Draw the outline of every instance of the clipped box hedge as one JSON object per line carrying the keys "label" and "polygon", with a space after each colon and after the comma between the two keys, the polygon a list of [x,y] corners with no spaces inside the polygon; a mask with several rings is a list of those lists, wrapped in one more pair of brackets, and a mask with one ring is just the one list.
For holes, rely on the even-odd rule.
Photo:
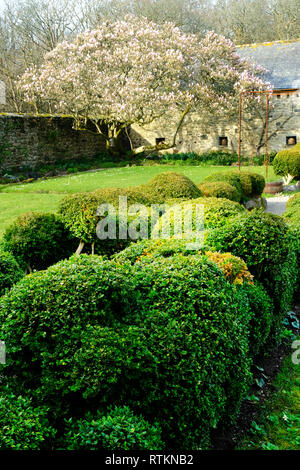
{"label": "clipped box hedge", "polygon": [[133,268],[130,264],[105,261],[99,257],[83,255],[61,262],[45,271],[38,272],[26,277],[0,300],[0,336],[6,343],[10,353],[3,369],[7,382],[18,393],[22,390],[42,401],[62,420],[55,425],[64,426],[64,420],[79,414],[89,406],[90,411],[101,410],[105,415],[107,407],[124,403],[151,423],[155,420],[162,428],[162,436],[167,446],[187,448],[208,447],[211,429],[223,418],[234,419],[250,378],[250,363],[248,333],[252,311],[245,305],[241,308],[241,301],[216,265],[205,258],[178,254],[171,258],[150,262],[137,263]]}

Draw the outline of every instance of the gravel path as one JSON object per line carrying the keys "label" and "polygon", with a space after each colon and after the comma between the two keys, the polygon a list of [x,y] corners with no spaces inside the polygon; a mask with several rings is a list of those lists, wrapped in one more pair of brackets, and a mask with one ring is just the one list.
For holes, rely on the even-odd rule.
{"label": "gravel path", "polygon": [[267,205],[266,212],[272,213],[277,215],[281,215],[285,212],[286,208],[286,204],[290,196],[279,196],[277,197],[267,198]]}

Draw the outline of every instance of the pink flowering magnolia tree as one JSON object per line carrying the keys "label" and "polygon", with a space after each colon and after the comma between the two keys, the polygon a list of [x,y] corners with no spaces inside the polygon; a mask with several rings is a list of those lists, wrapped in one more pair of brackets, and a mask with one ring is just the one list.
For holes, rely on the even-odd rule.
{"label": "pink flowering magnolia tree", "polygon": [[[143,126],[163,117],[174,129],[172,141],[161,144],[155,148],[164,149],[175,147],[178,132],[188,113],[197,111],[222,116],[236,113],[239,92],[252,89],[265,89],[266,85],[257,74],[259,70],[245,60],[239,57],[232,42],[212,32],[208,33],[202,41],[195,35],[183,33],[171,23],[158,25],[144,18],[128,16],[125,20],[101,24],[99,29],[80,34],[71,42],[62,42],[52,51],[46,55],[42,66],[37,70],[32,68],[26,71],[18,83],[25,100],[35,106],[41,102],[50,104],[55,113],[71,115],[74,119],[74,129],[92,129],[105,137],[108,149],[118,148],[122,131],[127,131],[133,123]],[[152,151],[154,147],[131,148],[134,153]]]}

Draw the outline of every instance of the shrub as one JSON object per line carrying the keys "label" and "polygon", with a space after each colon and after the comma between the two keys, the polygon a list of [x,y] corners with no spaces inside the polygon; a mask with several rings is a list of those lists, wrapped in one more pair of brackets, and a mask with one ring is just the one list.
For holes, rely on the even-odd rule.
{"label": "shrub", "polygon": [[240,291],[246,295],[246,301],[248,303],[252,313],[252,317],[250,323],[250,339],[249,337],[250,353],[252,357],[253,357],[262,352],[263,352],[263,348],[266,344],[269,337],[274,314],[274,306],[272,300],[263,286],[256,282],[255,284],[247,282],[245,282],[237,287],[237,291]]}
{"label": "shrub", "polygon": [[[157,236],[164,227],[170,226],[170,236],[176,235],[176,232],[182,228],[183,236],[190,239],[201,227],[198,227],[201,218],[197,214],[197,208],[202,205],[204,206],[204,228],[213,228],[226,224],[228,218],[232,217],[245,212],[245,208],[243,206],[236,202],[221,198],[209,197],[211,198],[200,198],[189,201],[179,202],[177,206],[177,211],[170,208],[162,215],[153,230],[153,236]],[[189,219],[191,217],[193,234],[188,233],[182,225],[183,219],[183,215]]]}
{"label": "shrub", "polygon": [[220,181],[221,182],[211,182],[205,183],[198,185],[199,188],[205,197],[214,197],[225,198],[234,201],[239,201],[239,194],[237,188],[228,183]]}
{"label": "shrub", "polygon": [[0,450],[32,450],[51,449],[51,442],[54,438],[55,432],[54,428],[50,426],[47,415],[49,411],[44,407],[37,407],[33,406],[32,402],[29,398],[1,392],[0,395]]}
{"label": "shrub", "polygon": [[199,160],[203,163],[213,165],[229,166],[238,161],[238,156],[236,153],[217,151],[219,150],[215,151],[209,151],[211,152],[201,154]]}
{"label": "shrub", "polygon": [[238,193],[238,201],[241,201],[243,196],[242,187],[240,179],[238,174],[234,171],[228,171],[230,172],[226,172],[214,173],[208,176],[204,179],[204,183],[213,182],[226,182],[235,187]]}
{"label": "shrub", "polygon": [[297,260],[294,246],[291,242],[291,236],[288,227],[282,219],[278,216],[266,213],[260,210],[253,210],[252,212],[241,215],[228,221],[227,225],[209,232],[206,243],[213,250],[229,252],[244,259],[250,271],[256,278],[262,282],[267,289],[269,294],[275,300],[275,307],[276,317],[274,317],[274,324],[277,332],[280,327],[283,316],[291,306],[297,281]]}
{"label": "shrub", "polygon": [[156,418],[162,427],[167,443],[173,446],[203,446],[207,444],[211,428],[226,414],[231,418],[235,415],[248,380],[249,368],[247,348],[247,328],[250,312],[237,305],[232,289],[216,266],[205,259],[193,256],[185,257],[178,255],[171,258],[136,263],[131,269],[131,278],[127,288],[128,304],[137,304],[124,318],[129,325],[109,333],[102,328],[88,332],[80,350],[75,353],[73,375],[77,377],[74,389],[97,401],[107,399],[123,403],[142,412],[146,419]]}
{"label": "shrub", "polygon": [[255,173],[249,172],[248,174],[251,179],[252,187],[252,191],[251,196],[258,196],[262,194],[264,190],[266,182],[265,183],[265,179],[262,175]]}
{"label": "shrub", "polygon": [[173,238],[169,239],[164,239],[160,238],[162,239],[144,240],[139,241],[136,243],[131,243],[127,248],[120,252],[114,255],[113,259],[118,263],[127,262],[133,264],[142,260],[146,257],[154,259],[154,258],[163,257],[167,258],[179,253],[186,255],[195,254],[195,250],[188,247],[186,240]]}
{"label": "shrub", "polygon": [[[273,316],[273,304],[265,289],[258,283],[253,284],[253,277],[249,272],[245,263],[241,258],[236,257],[229,253],[222,254],[218,252],[206,252],[205,254],[209,260],[215,263],[222,271],[228,281],[236,286],[242,288],[235,290],[239,296],[241,292],[245,297],[242,301],[243,305],[248,306],[252,313],[250,325],[250,340],[249,340],[251,355],[255,355],[259,353],[266,342],[269,336],[271,324]],[[175,239],[169,240],[147,240],[133,244],[120,253],[115,256],[115,260],[120,263],[128,261],[133,264],[141,261],[150,259],[155,260],[161,257],[170,257],[177,253],[181,253],[186,256],[192,254],[196,255],[194,250],[188,248],[186,241]],[[197,253],[198,256],[202,254]]]}
{"label": "shrub", "polygon": [[201,192],[197,186],[187,177],[181,174],[173,172],[164,172],[156,176],[141,188],[152,203],[162,203],[168,198],[184,198],[193,199],[201,196]]}
{"label": "shrub", "polygon": [[246,199],[252,196],[258,196],[262,194],[265,186],[265,180],[263,176],[257,173],[241,171],[241,173],[235,170],[230,172],[218,173],[212,174],[205,178],[204,182],[222,181],[230,184],[236,188],[238,192],[239,196],[239,201]]}
{"label": "shrub", "polygon": [[94,193],[79,193],[66,196],[60,203],[59,210],[59,214],[66,227],[71,231],[72,235],[79,239],[80,243],[77,252],[80,253],[83,247],[84,243],[95,243],[96,237],[96,229],[99,219],[99,218],[96,214],[99,204],[98,203],[98,199]]}
{"label": "shrub", "polygon": [[245,262],[240,258],[235,256],[230,253],[226,253],[212,252],[208,251],[205,253],[209,260],[217,264],[217,265],[221,270],[228,281],[233,284],[253,283],[253,277],[248,270]]}
{"label": "shrub", "polygon": [[102,189],[95,190],[92,194],[98,198],[98,203],[108,203],[113,204],[116,210],[120,209],[119,208],[119,196],[127,197],[127,202],[128,206],[134,204],[138,204],[149,205],[150,203],[146,195],[139,191],[135,188],[100,188]]}
{"label": "shrub", "polygon": [[[200,165],[220,165],[229,166],[233,163],[238,161],[238,154],[229,152],[223,152],[218,150],[216,151],[212,151],[199,154],[194,152],[178,153],[171,154],[169,153],[165,153],[162,155],[152,155],[145,159],[143,163],[147,165],[153,163],[159,162],[160,163],[169,165],[173,163],[179,164]],[[245,157],[242,157],[242,161],[245,161]]]}
{"label": "shrub", "polygon": [[288,200],[285,213],[283,215],[284,220],[290,225],[296,229],[300,229],[300,193],[293,195],[289,200]]}
{"label": "shrub", "polygon": [[[252,158],[252,163],[255,165],[261,165],[261,166],[265,164],[265,158],[266,158],[265,154],[261,154],[259,155],[254,155]],[[276,151],[272,151],[268,153],[268,160],[269,164],[272,164],[275,157],[277,153]]]}
{"label": "shrub", "polygon": [[44,272],[37,272],[20,281],[13,290],[0,299],[0,337],[5,341],[10,352],[4,372],[12,387],[29,392],[57,411],[57,416],[79,416],[87,410],[93,412],[94,408],[105,411],[109,405],[123,406],[125,402],[136,414],[142,413],[146,420],[160,422],[165,442],[175,448],[196,448],[208,446],[210,430],[226,415],[230,419],[235,416],[249,379],[248,328],[251,313],[235,294],[233,288],[225,279],[221,271],[204,257],[179,255],[150,262],[146,260],[133,266],[127,263],[109,262],[97,257],[81,255],[59,263]]}
{"label": "shrub", "polygon": [[242,171],[237,172],[234,174],[237,174],[239,178],[241,184],[242,190],[243,199],[244,199],[251,196],[252,194],[252,182],[251,173]]}
{"label": "shrub", "polygon": [[[167,258],[179,253],[184,256],[195,255],[203,255],[202,251],[195,252],[195,249],[187,244],[186,240],[173,238],[171,239],[145,240],[132,244],[124,250],[114,256],[114,260],[119,263],[124,262],[129,262],[132,264],[148,259],[154,260],[160,257]],[[233,284],[243,284],[244,282],[248,282],[252,283],[253,277],[248,270],[245,262],[241,259],[229,253],[224,254],[217,252],[211,252],[207,251],[205,254],[209,260],[217,265],[223,273],[228,281]]]}
{"label": "shrub", "polygon": [[[133,204],[141,204],[145,205],[149,204],[148,199],[138,191],[129,189],[110,188],[93,191],[92,193],[81,193],[65,197],[60,203],[59,212],[61,218],[65,224],[74,236],[79,239],[79,245],[77,249],[77,254],[81,253],[85,244],[92,244],[92,254],[97,253],[103,255],[105,254],[110,255],[125,248],[129,242],[127,239],[120,235],[119,229],[120,225],[119,204],[119,196],[126,196],[128,208]],[[97,227],[99,223],[104,218],[109,225],[111,221],[114,238],[101,240],[97,236]],[[114,214],[110,214],[106,211],[103,216],[97,215],[97,210],[101,204],[109,204],[113,206]],[[132,221],[132,217],[128,216],[126,223],[126,230],[128,224]]]}
{"label": "shrub", "polygon": [[121,407],[110,407],[106,416],[99,412],[95,415],[88,413],[84,419],[76,420],[70,419],[67,424],[67,430],[62,443],[65,449],[72,450],[101,450],[106,449],[115,451],[122,450],[158,450],[163,449],[164,445],[161,439],[161,431],[158,425],[152,425],[141,416],[135,415],[127,406]]}
{"label": "shrub", "polygon": [[21,389],[17,389],[19,394],[21,390],[40,389],[40,394],[46,396],[52,394],[67,393],[68,383],[68,364],[80,342],[82,331],[87,324],[111,324],[118,316],[117,309],[122,307],[122,298],[118,293],[126,300],[126,292],[120,287],[114,286],[114,271],[108,262],[97,256],[80,255],[74,256],[51,267],[46,271],[37,272],[24,278],[15,286],[15,290],[10,292],[0,299],[0,338],[5,342],[10,353],[7,358],[7,364],[2,367],[11,372],[10,376],[16,375],[16,386],[22,384]]}
{"label": "shrub", "polygon": [[36,212],[30,212],[19,216],[12,225],[7,228],[3,237],[3,245],[4,249],[12,253],[21,267],[25,270],[31,271],[34,269],[39,270],[44,269],[62,259],[69,257],[73,251],[75,246],[75,242],[70,233],[65,227],[63,223],[53,214],[48,214]]}
{"label": "shrub", "polygon": [[6,290],[16,283],[22,278],[24,274],[20,267],[11,253],[0,250],[0,296],[4,294]]}
{"label": "shrub", "polygon": [[280,175],[285,177],[290,175],[296,180],[300,179],[300,149],[294,147],[289,150],[283,150],[278,152],[273,162],[274,171],[276,175]]}

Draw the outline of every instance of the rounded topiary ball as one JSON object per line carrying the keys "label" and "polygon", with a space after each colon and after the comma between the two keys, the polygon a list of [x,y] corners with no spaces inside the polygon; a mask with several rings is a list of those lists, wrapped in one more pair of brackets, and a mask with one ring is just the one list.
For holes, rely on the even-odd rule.
{"label": "rounded topiary ball", "polygon": [[201,196],[202,194],[199,188],[187,177],[185,175],[174,172],[165,172],[156,176],[146,184],[142,187],[145,193],[152,203],[163,203],[166,199],[171,198],[180,198],[193,199]]}
{"label": "rounded topiary ball", "polygon": [[205,197],[210,197],[225,198],[234,201],[239,202],[240,198],[238,190],[234,186],[227,182],[223,181],[217,182],[207,182],[199,185],[199,188]]}
{"label": "rounded topiary ball", "polygon": [[289,150],[285,150],[278,152],[274,159],[273,164],[274,171],[276,175],[285,176],[291,175],[294,179],[299,180],[300,178],[300,150],[294,147]]}
{"label": "rounded topiary ball", "polygon": [[12,253],[22,268],[29,271],[44,269],[64,258],[68,258],[74,252],[76,244],[69,231],[64,225],[62,221],[53,214],[35,212],[21,214],[6,230],[3,237],[3,247],[8,251]]}
{"label": "rounded topiary ball", "polygon": [[204,179],[203,183],[218,182],[226,182],[235,187],[238,192],[238,201],[241,201],[243,197],[243,193],[242,186],[239,175],[237,172],[233,171],[225,171],[227,172],[222,172],[214,173],[208,176]]}

